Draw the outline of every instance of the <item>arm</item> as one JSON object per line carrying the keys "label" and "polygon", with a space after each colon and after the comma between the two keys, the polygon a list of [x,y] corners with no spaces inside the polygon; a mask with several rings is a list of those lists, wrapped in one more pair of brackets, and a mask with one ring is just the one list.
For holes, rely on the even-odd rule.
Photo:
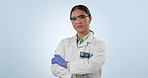
{"label": "arm", "polygon": [[53,64],[51,67],[51,70],[54,76],[64,78],[71,78],[71,73],[66,69],[62,67],[57,64]]}
{"label": "arm", "polygon": [[[57,64],[52,64],[51,66],[51,70],[53,74],[57,77],[66,78],[71,78],[71,74],[72,75],[66,68],[62,67]],[[61,56],[62,57],[64,57],[64,51],[65,51],[64,47],[65,49],[64,44],[64,40],[62,40],[59,44],[55,51],[55,54],[57,54]]]}
{"label": "arm", "polygon": [[103,64],[104,64],[105,58],[105,53],[104,48],[105,50],[104,43],[101,41],[97,41],[94,45],[92,50],[93,56],[89,59],[87,59],[87,58],[72,62],[70,62],[70,72],[74,74],[81,74],[94,73],[98,72],[99,68],[100,70]]}

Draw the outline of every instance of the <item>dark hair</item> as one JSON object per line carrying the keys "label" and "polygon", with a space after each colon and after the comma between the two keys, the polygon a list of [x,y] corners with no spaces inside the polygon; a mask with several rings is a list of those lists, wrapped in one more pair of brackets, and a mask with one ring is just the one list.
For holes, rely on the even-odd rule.
{"label": "dark hair", "polygon": [[[77,9],[82,10],[90,17],[91,17],[91,14],[88,8],[84,5],[77,5],[75,6],[71,9],[70,16],[71,17],[73,11]],[[88,31],[92,32],[93,35],[95,33],[91,30]]]}
{"label": "dark hair", "polygon": [[70,16],[71,17],[73,11],[77,9],[82,10],[90,17],[91,15],[89,9],[84,5],[77,5],[75,6],[71,9]]}

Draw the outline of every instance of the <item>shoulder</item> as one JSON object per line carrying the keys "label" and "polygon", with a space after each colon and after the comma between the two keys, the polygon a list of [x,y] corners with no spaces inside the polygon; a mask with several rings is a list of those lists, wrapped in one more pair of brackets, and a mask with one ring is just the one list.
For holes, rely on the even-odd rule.
{"label": "shoulder", "polygon": [[74,37],[67,37],[69,38],[65,38],[60,41],[64,42],[68,42],[74,39],[72,38]]}
{"label": "shoulder", "polygon": [[94,36],[93,35],[95,44],[100,44],[105,45],[104,41]]}
{"label": "shoulder", "polygon": [[67,37],[69,38],[65,38],[60,41],[60,43],[64,44],[68,44],[70,42],[74,40],[74,37]]}
{"label": "shoulder", "polygon": [[91,48],[95,51],[99,51],[97,50],[102,51],[100,50],[104,51],[105,50],[105,46],[106,46],[104,42],[104,41],[101,40],[101,39],[94,37],[94,39],[93,48]]}

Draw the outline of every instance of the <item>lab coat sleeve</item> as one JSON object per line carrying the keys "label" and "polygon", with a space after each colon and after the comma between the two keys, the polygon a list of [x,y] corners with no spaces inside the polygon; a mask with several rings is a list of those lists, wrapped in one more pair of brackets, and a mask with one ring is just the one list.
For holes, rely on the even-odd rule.
{"label": "lab coat sleeve", "polygon": [[104,42],[100,41],[96,41],[94,44],[93,49],[92,47],[92,52],[93,56],[89,59],[86,59],[88,58],[77,60],[79,61],[70,62],[70,72],[73,74],[84,74],[93,73],[97,73],[101,68],[104,63],[105,59],[105,47]]}
{"label": "lab coat sleeve", "polygon": [[71,73],[66,69],[62,67],[57,64],[53,64],[51,67],[51,70],[54,76],[62,78],[71,78]]}
{"label": "lab coat sleeve", "polygon": [[[65,68],[60,66],[57,64],[52,64],[51,66],[51,70],[54,76],[61,78],[71,78],[72,74],[70,73],[68,69]],[[64,58],[64,53],[65,49],[64,45],[65,47],[64,43],[65,44],[64,40],[61,40],[61,41],[55,51],[55,55],[56,54],[62,55],[60,56]]]}

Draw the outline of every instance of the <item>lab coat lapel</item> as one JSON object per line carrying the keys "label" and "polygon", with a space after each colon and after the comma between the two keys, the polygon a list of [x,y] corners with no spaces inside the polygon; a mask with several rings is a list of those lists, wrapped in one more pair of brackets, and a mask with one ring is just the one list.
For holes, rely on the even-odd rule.
{"label": "lab coat lapel", "polygon": [[76,36],[73,36],[71,40],[71,45],[72,43],[73,47],[77,47],[76,40]]}
{"label": "lab coat lapel", "polygon": [[90,36],[87,38],[89,39],[87,39],[80,45],[77,47],[83,47],[87,45],[88,43],[92,43],[93,41],[93,35],[91,33]]}
{"label": "lab coat lapel", "polygon": [[74,55],[71,57],[73,61],[76,60],[80,59],[79,58],[79,52],[77,48],[76,40],[76,36],[73,36],[72,40],[71,38],[71,47],[73,47],[72,54]]}

